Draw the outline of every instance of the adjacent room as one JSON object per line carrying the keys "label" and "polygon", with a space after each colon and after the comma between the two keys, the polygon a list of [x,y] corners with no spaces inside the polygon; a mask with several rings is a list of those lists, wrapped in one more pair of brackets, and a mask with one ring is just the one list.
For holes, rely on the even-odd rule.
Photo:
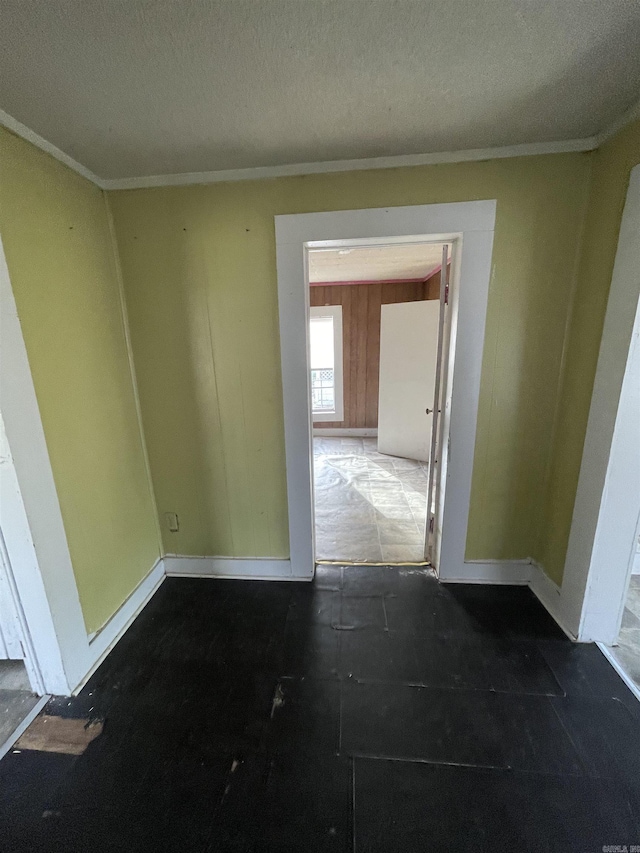
{"label": "adjacent room", "polygon": [[623,670],[640,690],[640,541],[634,554],[632,570],[625,602],[617,644],[612,647],[611,653]]}
{"label": "adjacent room", "polygon": [[9,739],[13,743],[16,738],[16,733],[26,727],[26,723],[31,721],[42,706],[40,698],[33,690],[24,664],[22,650],[8,647],[0,630],[0,744],[5,744]]}
{"label": "adjacent room", "polygon": [[443,244],[435,242],[344,248],[323,247],[309,252],[311,394],[312,398],[316,557],[319,561],[365,563],[425,563],[428,472],[431,445],[440,308],[440,291]]}

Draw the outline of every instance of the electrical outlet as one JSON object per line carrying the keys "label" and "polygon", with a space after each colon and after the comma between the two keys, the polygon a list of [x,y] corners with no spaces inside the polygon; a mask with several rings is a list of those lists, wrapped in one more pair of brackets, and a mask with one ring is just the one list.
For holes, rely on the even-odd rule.
{"label": "electrical outlet", "polygon": [[179,525],[178,514],[170,512],[166,512],[164,515],[167,526],[170,532],[179,532]]}

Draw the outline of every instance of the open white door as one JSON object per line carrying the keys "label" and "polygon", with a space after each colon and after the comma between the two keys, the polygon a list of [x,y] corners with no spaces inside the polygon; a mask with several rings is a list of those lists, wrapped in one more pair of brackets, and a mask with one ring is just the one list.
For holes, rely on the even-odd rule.
{"label": "open white door", "polygon": [[19,615],[10,580],[9,568],[7,564],[8,557],[6,553],[2,532],[0,529],[0,660],[21,660],[25,657],[22,642],[22,630]]}
{"label": "open white door", "polygon": [[431,412],[433,417],[430,445],[427,497],[427,521],[425,533],[425,557],[432,565],[436,565],[438,546],[437,540],[439,531],[436,530],[436,515],[439,511],[439,505],[441,493],[443,460],[444,420],[442,416],[442,402],[444,389],[442,383],[443,374],[447,372],[444,361],[445,349],[445,325],[447,308],[449,300],[449,246],[444,244],[440,280],[439,313],[434,388],[434,400]]}
{"label": "open white door", "polygon": [[381,453],[423,461],[429,461],[433,413],[426,414],[426,409],[432,407],[434,398],[440,310],[438,300],[421,301],[383,305],[381,312],[379,399],[378,422],[378,449]]}

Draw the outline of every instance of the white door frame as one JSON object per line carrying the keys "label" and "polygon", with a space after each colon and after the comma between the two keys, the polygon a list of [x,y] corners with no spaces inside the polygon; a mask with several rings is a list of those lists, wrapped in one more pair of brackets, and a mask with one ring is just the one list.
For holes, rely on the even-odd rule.
{"label": "white door frame", "polygon": [[450,381],[449,368],[449,361],[451,337],[451,313],[449,309],[449,294],[451,290],[451,269],[448,262],[450,256],[452,265],[457,248],[444,243],[440,277],[439,298],[439,315],[435,386],[434,391],[432,428],[430,444],[424,550],[424,557],[436,566],[439,562],[439,550],[441,542],[439,524],[443,509],[440,499],[440,489],[443,478],[440,473],[443,469],[446,475],[446,464],[448,452],[448,427],[445,435],[445,425],[448,419],[448,405],[450,401],[450,390],[446,384]]}
{"label": "white door frame", "polygon": [[[81,638],[87,639],[53,476],[26,350],[3,249],[0,241],[0,408],[6,434],[5,447],[6,459],[0,469],[0,524],[21,608],[25,615],[26,626],[41,675],[41,684],[31,686],[39,692],[64,694],[70,692],[74,672],[81,668],[77,659],[82,647]],[[50,570],[42,572],[45,563]]]}
{"label": "white door frame", "polygon": [[465,561],[465,554],[486,312],[490,278],[496,207],[495,199],[469,202],[275,216],[275,221],[288,504],[291,569],[293,577],[312,580],[314,571],[312,471],[311,466],[312,431],[308,366],[308,325],[309,313],[307,248],[320,248],[323,242],[363,245],[369,242],[448,242],[453,244],[455,277],[450,290],[451,333],[447,385],[451,390],[450,406],[446,406],[449,457],[442,492],[444,496],[440,545],[436,568],[442,581],[527,582],[529,566],[503,566],[488,562]]}
{"label": "white door frame", "polygon": [[92,637],[87,634],[35,390],[3,248],[0,239],[0,414],[5,436],[0,463],[0,525],[18,611],[22,616],[26,663],[33,690],[38,693],[67,695],[78,690],[111,649],[164,578],[164,567],[161,559],[102,630]]}
{"label": "white door frame", "polygon": [[556,606],[570,631],[580,641],[596,641],[610,646],[617,641],[632,566],[640,507],[640,165],[632,169],[621,226],[596,372],[562,585],[559,591]]}
{"label": "white door frame", "polygon": [[2,527],[0,527],[0,569],[4,593],[7,597],[10,611],[3,614],[3,619],[11,618],[14,622],[14,629],[19,641],[21,653],[18,657],[23,660],[32,690],[39,695],[47,693],[38,658],[21,600],[9,553],[8,540],[15,556],[17,547],[22,551],[22,558],[27,560],[33,556],[29,552],[30,537],[28,531],[28,525],[21,498],[14,465],[9,449],[3,420],[0,412],[0,519],[7,533],[6,540]]}

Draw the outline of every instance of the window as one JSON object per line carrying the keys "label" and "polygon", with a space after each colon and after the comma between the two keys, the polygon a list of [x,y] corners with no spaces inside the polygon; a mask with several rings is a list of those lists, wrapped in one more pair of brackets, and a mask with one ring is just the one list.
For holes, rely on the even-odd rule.
{"label": "window", "polygon": [[310,307],[310,361],[313,422],[340,422],[344,419],[343,406],[342,343],[342,306],[332,306]]}

